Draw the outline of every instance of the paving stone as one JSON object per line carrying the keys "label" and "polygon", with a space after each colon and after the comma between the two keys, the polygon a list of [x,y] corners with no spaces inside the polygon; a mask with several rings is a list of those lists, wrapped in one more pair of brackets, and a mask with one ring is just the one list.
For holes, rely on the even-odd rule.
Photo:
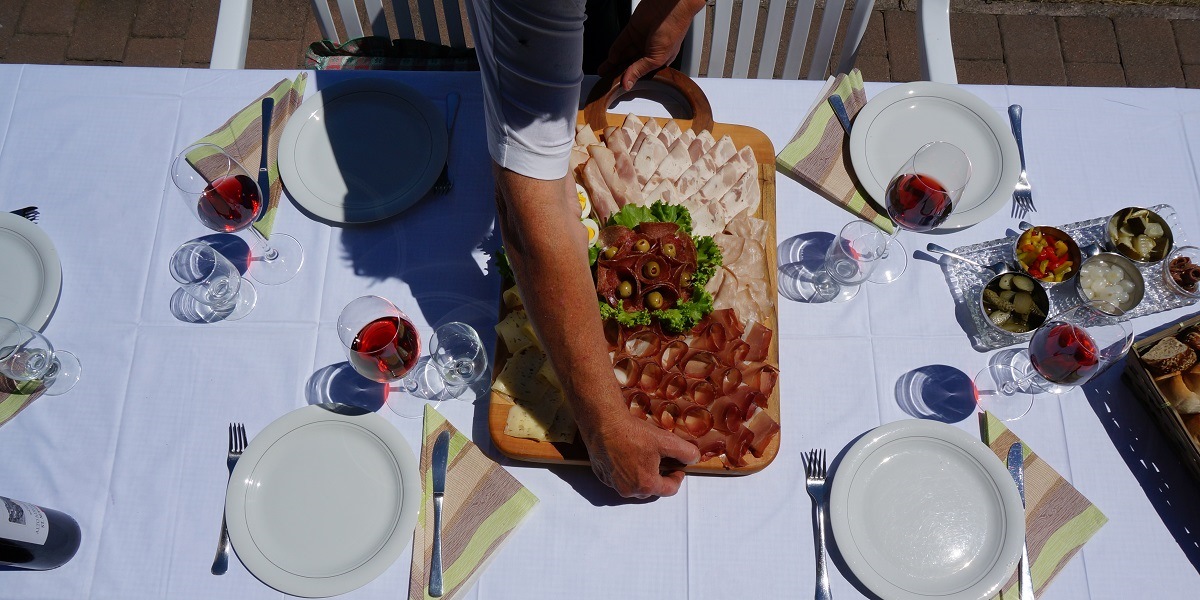
{"label": "paving stone", "polygon": [[1002,60],[962,60],[956,59],[955,64],[958,82],[962,84],[989,84],[1002,85],[1008,83],[1008,74],[1006,66]]}
{"label": "paving stone", "polygon": [[67,47],[70,40],[68,36],[59,35],[26,34],[16,33],[11,40],[5,58],[5,63],[24,64],[48,64],[52,65],[61,64],[65,61]]}
{"label": "paving stone", "polygon": [[[881,56],[886,57],[888,48],[884,28],[884,19],[882,11],[873,11],[868,20],[867,27],[859,44],[858,57],[869,56]],[[844,43],[844,37],[849,25],[853,10],[844,10],[842,14],[838,32],[833,49],[833,56],[840,60]]]}
{"label": "paving stone", "polygon": [[123,60],[125,47],[129,37],[137,5],[137,0],[80,0],[76,22],[68,49],[68,56],[73,59],[88,60]]}
{"label": "paving stone", "polygon": [[1120,64],[1106,63],[1074,63],[1066,62],[1067,83],[1071,86],[1104,87],[1122,87],[1127,85],[1124,70]]}
{"label": "paving stone", "polygon": [[1004,48],[1004,58],[1008,69],[1009,83],[1021,85],[1066,85],[1066,79],[1055,19],[1048,16],[1014,15],[1000,15],[998,19]]}
{"label": "paving stone", "polygon": [[217,16],[220,0],[195,0],[192,10],[184,40],[182,52],[182,63],[208,63],[211,57],[216,29]]}
{"label": "paving stone", "polygon": [[1184,81],[1179,54],[1175,44],[1173,29],[1169,21],[1161,18],[1135,17],[1117,17],[1114,21],[1119,48],[1128,83],[1131,87],[1184,87]]}
{"label": "paving stone", "polygon": [[864,81],[885,82],[891,81],[891,77],[889,60],[886,56],[860,55],[856,58],[855,67],[861,71]]}
{"label": "paving stone", "polygon": [[140,0],[137,7],[136,14],[132,29],[133,36],[152,38],[184,38],[188,27],[189,15],[191,9],[190,2],[181,2],[177,0]]}
{"label": "paving stone", "polygon": [[888,41],[888,52],[891,80],[903,82],[919,80],[921,76],[916,33],[916,20],[915,13],[906,11],[884,11],[884,20],[886,37]]}
{"label": "paving stone", "polygon": [[1091,16],[1087,17],[1058,17],[1059,38],[1064,61],[1070,63],[1120,63],[1120,55],[1112,20],[1106,17]]}
{"label": "paving stone", "polygon": [[182,63],[181,59],[183,42],[182,38],[135,38],[130,39],[127,45],[123,65],[130,66],[179,67]]}
{"label": "paving stone", "polygon": [[1200,89],[1200,65],[1184,65],[1183,69],[1186,82],[1186,87]]}
{"label": "paving stone", "polygon": [[950,18],[951,41],[955,59],[971,60],[1003,60],[1003,47],[998,22],[995,15],[970,13],[951,13]]}
{"label": "paving stone", "polygon": [[250,34],[250,39],[269,40],[297,40],[301,37],[307,15],[312,12],[310,0],[254,0],[252,11]]}
{"label": "paving stone", "polygon": [[301,42],[294,40],[260,40],[250,39],[245,67],[249,69],[288,69],[303,68],[304,59]]}
{"label": "paving stone", "polygon": [[203,62],[184,62],[181,67],[188,68],[194,68],[205,69],[209,68],[209,64],[208,60]]}
{"label": "paving stone", "polygon": [[1180,54],[1181,62],[1186,65],[1200,65],[1200,20],[1178,20],[1172,22],[1178,47]]}
{"label": "paving stone", "polygon": [[18,33],[37,34],[71,35],[76,16],[77,6],[80,0],[26,0],[27,7],[22,12],[18,28]]}

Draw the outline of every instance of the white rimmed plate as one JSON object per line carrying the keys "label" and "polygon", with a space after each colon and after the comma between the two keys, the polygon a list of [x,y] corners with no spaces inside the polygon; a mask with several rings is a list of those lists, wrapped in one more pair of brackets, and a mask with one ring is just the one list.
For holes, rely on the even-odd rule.
{"label": "white rimmed plate", "polygon": [[963,431],[946,424],[922,420],[906,420],[885,425],[868,432],[849,449],[834,473],[829,505],[833,536],[841,555],[858,580],[878,596],[892,600],[981,600],[993,597],[1012,574],[1019,561],[1024,540],[1024,511],[1017,489],[1007,470],[989,448]]}
{"label": "white rimmed plate", "polygon": [[282,416],[256,435],[232,472],[226,495],[226,517],[231,541],[239,559],[259,580],[280,591],[302,597],[328,597],[358,589],[385,571],[410,543],[419,510],[421,486],[416,459],[403,436],[390,424],[376,414],[347,409],[336,412],[322,405],[310,405]]}
{"label": "white rimmed plate", "polygon": [[972,176],[961,198],[949,217],[937,230],[961,229],[979,223],[1010,202],[1020,171],[1018,150],[1007,120],[981,99],[956,86],[930,82],[915,82],[896,85],[875,96],[856,114],[850,139],[851,165],[867,193],[881,205],[886,207],[886,188],[901,166],[924,144],[934,141],[948,141],[960,147],[972,162]]}
{"label": "white rimmed plate", "polygon": [[289,193],[301,207],[319,218],[336,223],[366,223],[388,218],[405,210],[426,194],[439,176],[447,155],[447,135],[444,118],[434,104],[415,89],[396,81],[378,78],[360,78],[337,83],[319,91],[303,102],[287,123],[281,136],[278,154],[280,174]]}
{"label": "white rimmed plate", "polygon": [[11,319],[34,329],[41,330],[49,320],[57,303],[61,287],[61,267],[58,254],[50,238],[37,225],[22,217],[5,211],[0,213],[0,258],[0,316]]}

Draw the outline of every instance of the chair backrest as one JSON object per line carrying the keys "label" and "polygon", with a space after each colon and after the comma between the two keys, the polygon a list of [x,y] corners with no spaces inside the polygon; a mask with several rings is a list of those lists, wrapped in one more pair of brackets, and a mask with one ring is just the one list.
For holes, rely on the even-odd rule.
{"label": "chair backrest", "polygon": [[[697,14],[681,50],[681,69],[691,77],[773,78],[799,79],[815,10],[815,0],[707,0],[706,7]],[[923,76],[935,81],[956,83],[948,20],[949,0],[919,0],[919,34]],[[826,0],[809,68],[803,76],[807,79],[825,79],[845,4],[845,0]],[[852,70],[875,0],[856,0],[843,40],[843,48],[836,73]]]}
{"label": "chair backrest", "polygon": [[390,4],[394,10],[396,32],[390,31],[382,0],[336,0],[337,10],[345,37],[338,34],[331,6],[335,0],[310,0],[323,37],[335,42],[340,42],[369,35],[400,39],[420,39],[457,48],[466,48],[471,37],[469,27],[466,23],[464,8],[459,0],[392,0]]}

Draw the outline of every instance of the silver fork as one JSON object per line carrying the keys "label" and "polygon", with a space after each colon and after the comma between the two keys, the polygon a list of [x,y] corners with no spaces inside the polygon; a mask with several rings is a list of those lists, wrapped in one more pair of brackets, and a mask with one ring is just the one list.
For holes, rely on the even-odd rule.
{"label": "silver fork", "polygon": [[824,505],[827,499],[826,476],[826,453],[824,449],[814,449],[806,455],[804,462],[804,467],[806,475],[806,490],[812,499],[815,513],[814,517],[816,561],[816,583],[815,600],[831,600],[832,596],[826,564],[826,557]]}
{"label": "silver fork", "polygon": [[10,211],[11,213],[22,217],[32,222],[36,222],[39,216],[38,206],[29,206],[23,208]]}
{"label": "silver fork", "polygon": [[[240,423],[230,423],[228,433],[228,445],[227,464],[228,470],[231,476],[238,460],[247,446],[247,440],[244,426]],[[223,513],[222,525],[217,553],[210,571],[215,575],[222,575],[227,572],[228,562],[229,540],[227,522]]]}
{"label": "silver fork", "polygon": [[447,107],[446,118],[447,136],[447,156],[442,170],[433,188],[437,194],[446,194],[452,189],[453,185],[452,181],[449,176],[448,170],[450,142],[452,138],[458,110],[460,98],[459,93],[452,92],[447,95],[446,101]]}
{"label": "silver fork", "polygon": [[1031,186],[1028,181],[1025,158],[1023,148],[1022,128],[1021,124],[1022,116],[1022,107],[1016,103],[1009,107],[1008,112],[1012,129],[1018,149],[1021,169],[1019,178],[1014,190],[1012,218],[1022,219],[1030,212],[1037,212],[1033,202]]}

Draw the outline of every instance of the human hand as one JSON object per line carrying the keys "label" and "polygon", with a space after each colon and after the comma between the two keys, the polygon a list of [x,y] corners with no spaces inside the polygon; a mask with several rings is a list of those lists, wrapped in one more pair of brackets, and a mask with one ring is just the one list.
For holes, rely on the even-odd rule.
{"label": "human hand", "polygon": [[598,69],[600,76],[616,76],[619,72],[622,85],[626,91],[630,90],[638,79],[672,62],[678,54],[683,39],[695,14],[706,5],[704,0],[643,0],[634,11],[628,23],[614,43],[606,60]]}
{"label": "human hand", "polygon": [[[682,483],[685,474],[677,466],[695,464],[700,457],[697,447],[675,435],[625,413],[618,413],[584,438],[590,454],[593,471],[600,480],[626,498],[643,498],[675,495]],[[676,466],[664,465],[664,460]]]}

